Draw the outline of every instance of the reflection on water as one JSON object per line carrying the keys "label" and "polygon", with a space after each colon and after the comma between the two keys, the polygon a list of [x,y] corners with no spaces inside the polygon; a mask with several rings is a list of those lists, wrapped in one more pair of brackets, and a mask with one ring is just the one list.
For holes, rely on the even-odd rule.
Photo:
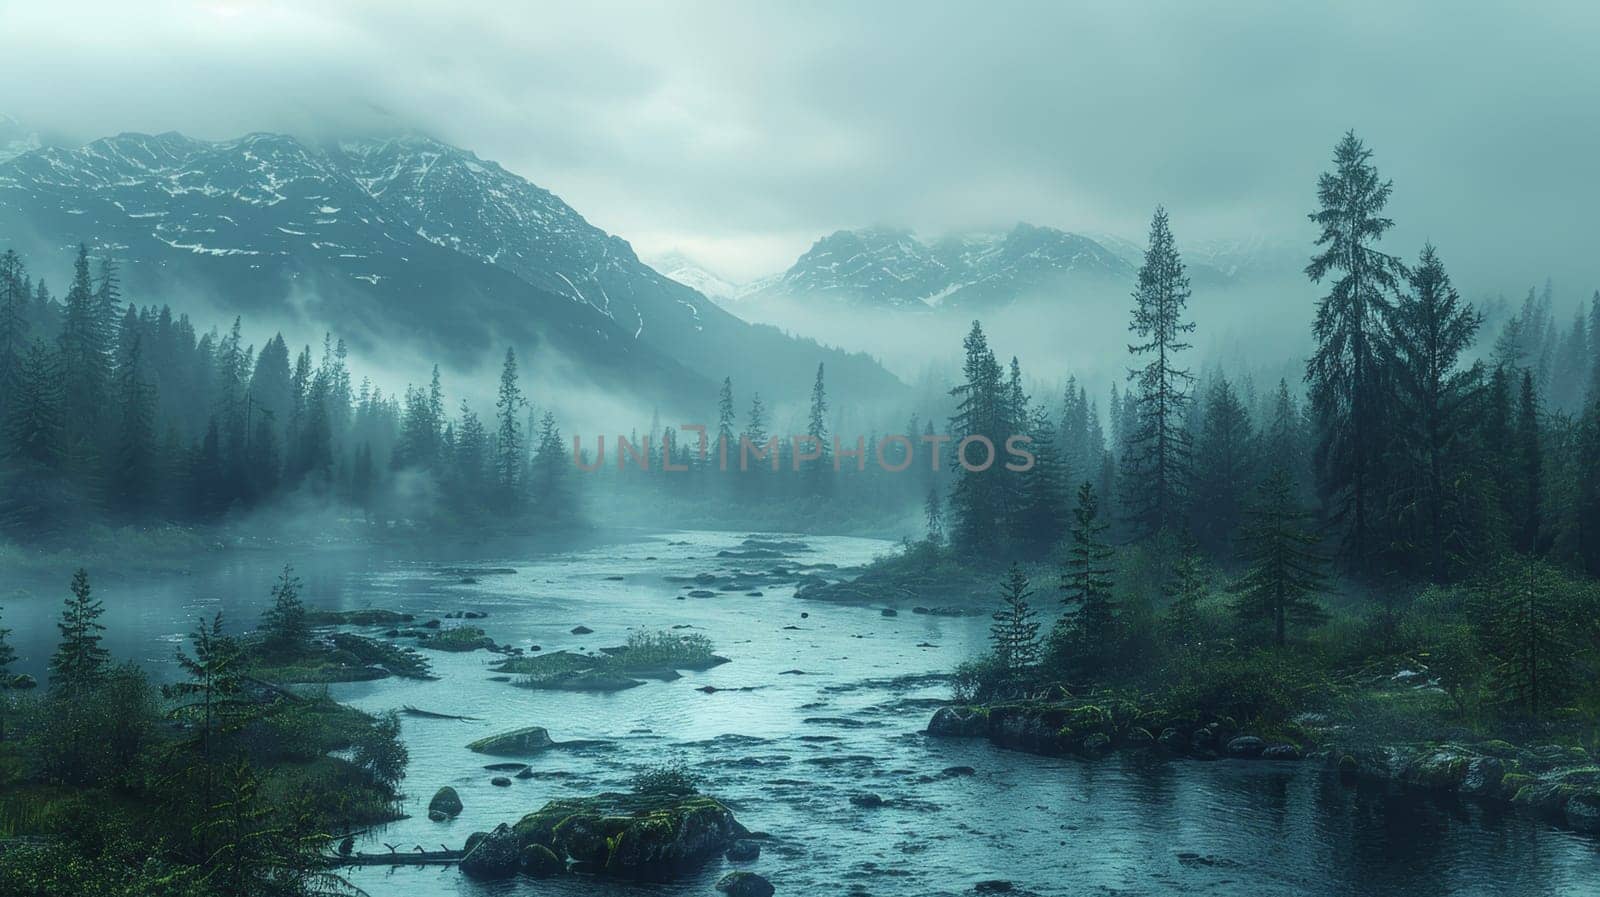
{"label": "reflection on water", "polygon": [[[922,895],[966,891],[979,879],[1003,878],[1041,895],[1344,895],[1400,897],[1600,894],[1600,857],[1593,842],[1522,817],[1375,788],[1352,789],[1309,764],[1169,761],[1131,753],[1086,763],[1002,751],[982,742],[925,739],[919,732],[946,689],[938,677],[985,640],[988,619],[919,616],[797,602],[790,587],[764,587],[760,598],[734,592],[694,599],[667,576],[822,562],[859,565],[890,544],[850,538],[810,538],[811,551],[783,561],[716,558],[742,535],[686,532],[551,557],[474,557],[474,565],[515,567],[517,573],[464,584],[419,561],[372,552],[328,552],[296,559],[311,604],[333,608],[385,607],[431,617],[453,610],[488,611],[481,623],[498,642],[552,649],[594,649],[622,642],[630,629],[690,625],[710,636],[730,664],[609,695],[527,691],[489,680],[492,654],[428,654],[441,680],[424,683],[394,680],[334,686],[334,695],[373,712],[407,706],[482,718],[481,722],[405,718],[403,731],[411,752],[406,819],[369,835],[361,849],[459,846],[469,832],[516,819],[552,798],[621,788],[637,766],[666,759],[684,760],[752,827],[772,834],[754,868],[788,894]],[[254,622],[281,558],[251,553],[182,577],[101,583],[113,652],[169,668],[173,647],[197,617],[220,610],[237,625]],[[726,868],[720,861],[674,885],[619,885],[587,879],[478,885],[442,868],[359,869],[351,879],[373,896],[610,893],[707,894]],[[547,754],[533,761],[534,777],[500,789],[465,744],[483,734],[526,725],[546,725],[556,739],[603,738],[609,745]],[[26,669],[39,676],[53,643],[57,593],[30,582],[5,604]],[[446,824],[427,821],[425,802],[443,784],[460,791],[466,810]],[[882,808],[858,809],[848,797],[867,790],[886,798]],[[940,776],[952,766],[972,766],[972,776]]]}

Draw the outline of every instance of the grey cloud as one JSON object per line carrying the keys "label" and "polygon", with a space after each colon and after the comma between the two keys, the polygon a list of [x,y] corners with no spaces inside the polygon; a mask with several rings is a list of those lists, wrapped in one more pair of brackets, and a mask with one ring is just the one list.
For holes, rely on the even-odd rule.
{"label": "grey cloud", "polygon": [[1585,3],[932,3],[595,3],[581,10],[518,4],[291,3],[7,4],[0,8],[0,77],[9,111],[58,140],[81,140],[120,130],[179,130],[209,138],[267,129],[315,135],[415,127],[475,150],[556,191],[596,223],[633,240],[644,253],[682,246],[738,277],[782,267],[819,235],[839,227],[893,223],[932,232],[1006,226],[1016,220],[1138,237],[1154,204],[1166,203],[1181,237],[1306,240],[1315,180],[1341,131],[1356,127],[1396,185],[1392,250],[1408,255],[1432,238],[1469,292],[1515,291],[1550,274],[1568,302],[1600,285],[1591,210],[1599,206],[1600,11]]}

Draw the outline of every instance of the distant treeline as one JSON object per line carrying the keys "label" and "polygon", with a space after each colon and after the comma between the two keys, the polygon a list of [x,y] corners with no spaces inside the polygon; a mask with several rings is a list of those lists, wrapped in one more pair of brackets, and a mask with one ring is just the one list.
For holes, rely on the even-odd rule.
{"label": "distant treeline", "polygon": [[[94,277],[87,249],[80,246],[70,287],[58,301],[41,278],[35,283],[14,251],[0,255],[0,524],[12,536],[36,538],[102,514],[117,522],[210,522],[293,495],[346,505],[372,519],[467,523],[568,520],[575,510],[562,479],[568,467],[553,415],[535,416],[520,387],[516,356],[506,351],[494,420],[487,425],[464,402],[454,418],[447,414],[437,366],[427,386],[388,396],[367,380],[353,384],[343,341],[325,340],[318,358],[307,345],[294,355],[280,333],[258,348],[244,344],[237,318],[229,331],[199,333],[190,319],[167,308],[124,303],[113,260],[102,260]],[[425,486],[407,476],[419,470],[430,476]]]}

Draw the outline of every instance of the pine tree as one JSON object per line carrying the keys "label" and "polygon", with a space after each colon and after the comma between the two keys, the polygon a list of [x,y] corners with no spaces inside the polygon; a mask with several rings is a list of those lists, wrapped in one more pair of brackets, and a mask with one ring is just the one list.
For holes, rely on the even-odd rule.
{"label": "pine tree", "polygon": [[1481,372],[1478,368],[1461,369],[1460,357],[1471,348],[1482,317],[1460,299],[1431,243],[1423,248],[1418,267],[1410,274],[1410,292],[1401,296],[1392,314],[1398,432],[1389,449],[1398,482],[1389,494],[1390,512],[1401,519],[1413,521],[1421,536],[1417,540],[1423,566],[1434,581],[1443,582],[1471,540],[1467,503],[1461,493],[1469,460],[1470,418]]}
{"label": "pine tree", "polygon": [[42,342],[35,340],[30,346],[22,367],[20,388],[8,403],[8,414],[5,422],[7,450],[12,457],[29,462],[39,469],[52,471],[61,468],[64,452],[64,433],[59,376],[55,357]]}
{"label": "pine tree", "polygon": [[70,699],[104,682],[109,666],[109,654],[101,644],[101,633],[106,628],[98,621],[104,612],[103,603],[93,597],[87,571],[81,567],[75,573],[70,586],[71,596],[67,600],[58,624],[61,640],[50,662],[51,686]]}
{"label": "pine tree", "polygon": [[286,564],[271,591],[273,604],[262,613],[263,647],[269,652],[286,657],[297,657],[304,653],[310,644],[310,629],[306,609],[299,596],[302,581],[293,575],[293,567]]}
{"label": "pine tree", "polygon": [[187,743],[198,753],[200,784],[199,807],[210,807],[215,789],[220,749],[218,742],[236,730],[250,714],[251,702],[243,696],[241,649],[237,641],[223,634],[222,615],[218,612],[209,623],[199,622],[191,636],[195,647],[192,658],[179,647],[176,660],[188,678],[165,686],[162,693],[173,702],[168,717],[190,724],[193,733]]}
{"label": "pine tree", "polygon": [[21,391],[24,374],[24,367],[32,321],[30,313],[32,300],[24,266],[14,251],[8,250],[0,256],[0,422],[8,419],[13,398]]}
{"label": "pine tree", "polygon": [[504,504],[513,502],[519,486],[523,450],[519,414],[525,403],[518,381],[517,363],[513,349],[508,348],[505,356],[496,404],[498,425],[494,450],[494,471],[500,499]]}
{"label": "pine tree", "polygon": [[554,413],[547,411],[542,415],[531,467],[531,480],[533,507],[546,522],[553,522],[567,519],[572,513],[570,489],[567,482],[568,460]]}
{"label": "pine tree", "polygon": [[1036,615],[1028,600],[1033,594],[1028,579],[1020,565],[1013,563],[1002,583],[1001,606],[992,616],[994,622],[990,629],[990,637],[996,662],[1012,678],[1018,677],[1037,664],[1039,656],[1039,623],[1035,620]]}
{"label": "pine tree", "polygon": [[1032,468],[1016,477],[1022,486],[1014,531],[1016,540],[1031,557],[1044,557],[1060,543],[1067,533],[1070,523],[1070,498],[1068,494],[1068,475],[1061,462],[1057,442],[1057,430],[1046,412],[1041,409],[1035,412],[1027,430],[1032,439],[1028,448],[1035,457]]}
{"label": "pine tree", "polygon": [[1585,400],[1586,404],[1591,406],[1600,402],[1600,290],[1596,290],[1591,299],[1587,329],[1590,336],[1590,350],[1588,360],[1589,369],[1586,383]]}
{"label": "pine tree", "polygon": [[62,329],[59,338],[59,374],[64,406],[65,447],[75,466],[80,466],[92,456],[101,423],[101,403],[108,380],[109,356],[109,337],[89,275],[89,260],[86,246],[80,245],[71,287],[67,295]]}
{"label": "pine tree", "polygon": [[1505,561],[1479,583],[1474,612],[1478,637],[1492,661],[1491,683],[1504,704],[1537,719],[1572,691],[1577,639],[1593,628],[1577,618],[1576,610],[1585,603],[1576,599],[1577,588],[1544,562],[1529,557]]}
{"label": "pine tree", "polygon": [[1541,552],[1542,508],[1544,498],[1543,479],[1543,463],[1540,439],[1538,398],[1534,384],[1534,376],[1532,370],[1524,369],[1523,373],[1516,425],[1517,491],[1516,515],[1513,520],[1516,531],[1516,548],[1525,553],[1536,554]]}
{"label": "pine tree", "polygon": [[118,419],[108,479],[114,502],[125,514],[136,515],[147,511],[149,499],[156,484],[155,419],[157,400],[152,387],[147,383],[140,335],[134,334],[117,371],[117,393]]}
{"label": "pine tree", "polygon": [[481,420],[464,399],[460,408],[454,459],[455,467],[455,479],[460,487],[460,495],[469,505],[476,502],[483,493],[488,450],[488,436]]}
{"label": "pine tree", "polygon": [[1316,626],[1327,617],[1315,598],[1323,586],[1322,559],[1314,550],[1318,540],[1304,528],[1306,515],[1294,502],[1291,480],[1281,466],[1259,487],[1257,500],[1241,538],[1247,570],[1234,585],[1236,613],[1246,621],[1266,621],[1271,625],[1273,642],[1280,647],[1286,643],[1289,626]]}
{"label": "pine tree", "polygon": [[1313,283],[1334,275],[1330,292],[1318,302],[1314,333],[1318,346],[1307,364],[1307,378],[1319,431],[1315,455],[1322,498],[1345,529],[1345,548],[1356,570],[1369,571],[1379,539],[1375,526],[1381,482],[1380,457],[1385,442],[1388,348],[1385,326],[1404,266],[1373,246],[1394,223],[1381,215],[1392,190],[1391,182],[1380,180],[1369,150],[1349,131],[1335,149],[1335,170],[1321,175],[1318,186],[1320,208],[1309,216],[1322,230],[1316,242],[1321,249],[1305,269]]}
{"label": "pine tree", "polygon": [[1210,588],[1204,561],[1193,538],[1185,542],[1175,563],[1170,577],[1163,585],[1163,592],[1168,601],[1166,618],[1168,630],[1173,641],[1180,646],[1194,645],[1199,642],[1199,604]]}
{"label": "pine tree", "polygon": [[1126,403],[1121,414],[1131,433],[1123,460],[1125,475],[1122,501],[1136,538],[1149,538],[1162,531],[1180,529],[1189,491],[1190,436],[1183,424],[1183,413],[1190,401],[1191,372],[1177,366],[1177,355],[1191,347],[1183,338],[1196,327],[1182,317],[1190,294],[1189,281],[1175,245],[1165,209],[1158,207],[1151,222],[1148,246],[1138,276],[1130,331],[1143,342],[1127,347],[1134,359],[1149,358],[1140,369],[1130,370],[1134,400],[1131,423]]}
{"label": "pine tree", "polygon": [[1060,584],[1064,604],[1075,612],[1066,628],[1068,634],[1066,651],[1071,654],[1069,662],[1080,669],[1090,671],[1098,669],[1115,653],[1119,641],[1117,608],[1113,595],[1112,566],[1113,549],[1104,541],[1107,524],[1100,519],[1099,502],[1091,482],[1085,480],[1079,488],[1072,530],[1072,540]]}
{"label": "pine tree", "polygon": [[1297,500],[1309,496],[1308,466],[1302,413],[1291,396],[1286,380],[1281,379],[1275,392],[1262,434],[1262,456],[1289,472]]}
{"label": "pine tree", "polygon": [[1228,547],[1240,522],[1243,505],[1258,470],[1249,415],[1227,378],[1219,378],[1207,394],[1202,425],[1195,453],[1194,502],[1191,514],[1195,536],[1203,547],[1215,556],[1220,556]]}
{"label": "pine tree", "polygon": [[1576,464],[1577,489],[1575,499],[1573,540],[1580,565],[1589,576],[1600,577],[1600,400],[1590,402],[1580,422]]}
{"label": "pine tree", "polygon": [[720,469],[727,469],[729,465],[737,462],[738,442],[734,430],[736,416],[731,381],[731,377],[725,377],[719,394],[718,409],[717,452],[717,463]]}
{"label": "pine tree", "polygon": [[811,394],[809,411],[807,421],[807,434],[816,441],[822,456],[812,463],[813,482],[820,486],[825,468],[832,463],[832,449],[826,424],[826,414],[828,407],[824,382],[824,365],[819,363]]}
{"label": "pine tree", "polygon": [[[1004,525],[1005,499],[999,479],[1005,472],[997,457],[985,470],[971,470],[960,463],[959,442],[969,438],[985,438],[997,453],[1005,438],[1007,400],[1001,370],[978,321],[974,322],[964,342],[966,357],[963,369],[963,382],[950,392],[958,401],[955,415],[951,419],[951,435],[956,441],[949,463],[956,477],[950,496],[951,543],[966,553],[980,554],[995,548]],[[981,465],[985,457],[981,443],[974,442],[977,448],[969,449],[973,466]]]}
{"label": "pine tree", "polygon": [[943,545],[944,539],[944,514],[939,488],[935,486],[929,489],[924,505],[926,539],[929,544],[935,546]]}

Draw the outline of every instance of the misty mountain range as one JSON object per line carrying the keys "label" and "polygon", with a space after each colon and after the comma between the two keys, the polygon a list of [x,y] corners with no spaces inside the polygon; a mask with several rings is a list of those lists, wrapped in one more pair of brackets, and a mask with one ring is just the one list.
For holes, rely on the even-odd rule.
{"label": "misty mountain range", "polygon": [[[732,283],[680,254],[665,256],[657,263],[665,274],[733,307],[751,310],[772,300],[832,301],[849,307],[917,311],[937,309],[976,316],[1028,297],[1071,300],[1075,292],[1105,288],[1132,289],[1144,247],[1126,239],[1102,235],[1090,236],[1021,222],[1007,233],[955,235],[927,242],[904,229],[876,228],[837,231],[820,239],[785,272],[747,284]],[[1278,277],[1299,277],[1305,254],[1302,250],[1248,243],[1244,244],[1200,244],[1184,248],[1191,283],[1198,290]]]}
{"label": "misty mountain range", "polygon": [[293,320],[331,328],[358,348],[375,350],[392,340],[464,367],[495,361],[508,343],[580,379],[660,400],[710,397],[724,375],[771,396],[798,396],[808,388],[819,362],[825,362],[834,388],[877,392],[896,389],[899,382],[868,357],[848,354],[738,319],[701,294],[642,263],[625,240],[601,231],[553,194],[468,151],[420,136],[314,144],[281,134],[259,133],[228,141],[201,141],[175,133],[117,135],[76,148],[42,147],[13,123],[0,136],[0,207],[0,243],[34,259],[36,269],[60,270],[79,241],[119,262],[126,295],[138,302],[199,303],[262,325]]}

